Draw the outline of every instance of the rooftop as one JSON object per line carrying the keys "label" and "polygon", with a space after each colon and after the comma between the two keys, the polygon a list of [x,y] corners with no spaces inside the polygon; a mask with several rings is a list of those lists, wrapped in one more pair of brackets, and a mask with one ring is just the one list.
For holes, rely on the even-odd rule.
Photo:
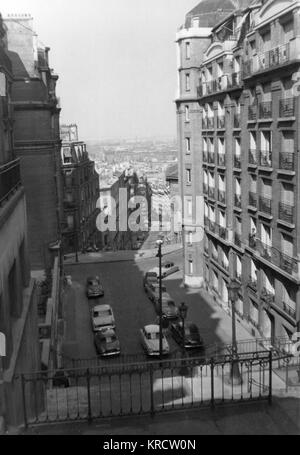
{"label": "rooftop", "polygon": [[216,23],[220,21],[225,18],[234,11],[239,9],[243,9],[247,7],[251,2],[251,0],[203,0],[186,15],[185,28],[190,28],[192,25],[192,18],[199,18],[199,27],[214,27]]}

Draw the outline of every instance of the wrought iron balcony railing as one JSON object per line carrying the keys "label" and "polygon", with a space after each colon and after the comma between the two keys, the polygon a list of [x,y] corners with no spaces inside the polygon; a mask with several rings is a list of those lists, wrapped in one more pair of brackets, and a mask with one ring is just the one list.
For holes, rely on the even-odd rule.
{"label": "wrought iron balcony railing", "polygon": [[226,164],[226,158],[225,153],[218,153],[218,165],[221,166],[225,166]]}
{"label": "wrought iron balcony railing", "polygon": [[256,234],[249,234],[249,247],[253,249],[256,249],[257,243],[256,238]]}
{"label": "wrought iron balcony railing", "polygon": [[248,120],[255,121],[257,120],[257,105],[255,104],[248,106]]}
{"label": "wrought iron balcony railing", "polygon": [[258,72],[277,67],[290,61],[291,57],[290,48],[290,44],[288,43],[283,45],[276,47],[264,53],[259,54],[252,59],[244,62],[243,67],[243,76],[248,77]]}
{"label": "wrought iron balcony railing", "polygon": [[267,167],[271,168],[272,166],[272,151],[261,150],[260,153],[260,166]]}
{"label": "wrought iron balcony railing", "polygon": [[279,219],[287,222],[291,224],[295,223],[294,222],[294,206],[292,206],[288,204],[280,202],[279,205]]}
{"label": "wrought iron balcony railing", "polygon": [[289,98],[283,99],[280,100],[279,111],[279,115],[281,118],[292,117],[295,115],[295,98],[293,97]]}
{"label": "wrought iron balcony railing", "polygon": [[218,201],[224,204],[226,203],[226,192],[224,190],[220,190],[219,188],[218,193]]}
{"label": "wrought iron balcony railing", "polygon": [[228,88],[234,88],[239,87],[242,85],[242,81],[241,72],[239,71],[240,72],[235,72],[228,76]]}
{"label": "wrought iron balcony railing", "polygon": [[241,234],[240,234],[236,232],[234,234],[234,243],[238,246],[240,247],[241,245]]}
{"label": "wrought iron balcony railing", "polygon": [[272,118],[272,101],[268,101],[270,102],[263,102],[259,103],[259,118],[262,119],[268,119]]}
{"label": "wrought iron balcony railing", "polygon": [[271,215],[272,211],[272,203],[271,199],[261,196],[259,198],[259,210],[264,213]]}
{"label": "wrought iron balcony railing", "polygon": [[257,194],[252,192],[249,192],[249,205],[253,207],[256,207],[257,209]]}
{"label": "wrought iron balcony railing", "polygon": [[11,196],[21,184],[20,164],[20,160],[18,159],[8,163],[4,165],[0,166],[0,206],[7,200],[11,197]]}
{"label": "wrought iron balcony railing", "polygon": [[227,240],[228,236],[227,232],[227,228],[223,226],[219,225],[218,224],[218,229],[219,237],[223,238],[223,239]]}
{"label": "wrought iron balcony railing", "polygon": [[210,220],[209,221],[209,230],[214,233],[215,233],[216,229],[216,223],[214,221]]}
{"label": "wrought iron balcony railing", "polygon": [[298,265],[296,260],[288,255],[284,253],[280,252],[280,268],[290,274],[292,274],[293,271],[297,272],[298,268]]}
{"label": "wrought iron balcony railing", "polygon": [[285,302],[283,302],[283,309],[288,315],[294,319],[296,319],[296,309],[292,307]]}
{"label": "wrought iron balcony railing", "polygon": [[280,152],[279,155],[279,168],[283,170],[295,171],[295,157],[294,153],[288,152]]}

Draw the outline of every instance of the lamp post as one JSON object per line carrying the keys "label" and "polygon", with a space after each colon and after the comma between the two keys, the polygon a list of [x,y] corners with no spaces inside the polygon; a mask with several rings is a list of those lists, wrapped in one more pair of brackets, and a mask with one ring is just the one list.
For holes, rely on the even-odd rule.
{"label": "lamp post", "polygon": [[162,357],[163,347],[163,343],[162,322],[162,249],[163,241],[158,239],[156,243],[158,247],[158,252],[157,256],[159,259],[159,352],[160,360]]}
{"label": "lamp post", "polygon": [[232,311],[232,353],[233,359],[231,369],[231,382],[236,385],[241,384],[242,380],[241,375],[239,370],[238,355],[237,348],[236,333],[235,310],[235,304],[238,298],[238,293],[240,289],[240,283],[236,279],[232,279],[227,286],[228,291],[229,299],[231,303]]}
{"label": "lamp post", "polygon": [[186,366],[185,360],[184,360],[186,355],[185,344],[185,322],[187,315],[188,308],[186,304],[182,302],[179,307],[179,313],[182,323],[182,354],[183,360],[182,365],[180,371],[181,376],[188,374],[188,370]]}

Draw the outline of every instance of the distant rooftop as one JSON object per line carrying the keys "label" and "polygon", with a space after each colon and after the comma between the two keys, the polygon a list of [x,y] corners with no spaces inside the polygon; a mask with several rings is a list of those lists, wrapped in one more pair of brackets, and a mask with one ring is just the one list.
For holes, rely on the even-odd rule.
{"label": "distant rooftop", "polygon": [[192,27],[192,20],[198,18],[198,27],[214,27],[216,23],[220,21],[225,18],[234,11],[238,9],[243,9],[247,7],[253,1],[249,0],[203,0],[186,15],[185,28],[189,28]]}
{"label": "distant rooftop", "polygon": [[178,180],[178,163],[174,163],[174,164],[169,165],[166,170],[166,180]]}

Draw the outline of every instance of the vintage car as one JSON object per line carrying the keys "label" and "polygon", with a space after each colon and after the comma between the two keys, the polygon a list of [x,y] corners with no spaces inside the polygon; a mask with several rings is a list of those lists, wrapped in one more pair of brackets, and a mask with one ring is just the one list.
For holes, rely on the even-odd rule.
{"label": "vintage car", "polygon": [[98,276],[93,276],[95,277],[88,277],[86,283],[86,294],[88,298],[95,298],[104,296],[104,290],[102,285]]}
{"label": "vintage car", "polygon": [[96,332],[94,336],[94,342],[96,350],[98,355],[104,357],[109,357],[116,356],[120,354],[120,343],[116,334],[115,329],[110,327],[106,327],[108,328],[103,328]]}
{"label": "vintage car", "polygon": [[[164,261],[162,265],[161,274],[162,278],[164,278],[171,274],[176,273],[178,270],[179,272],[179,267],[172,262],[168,261]],[[151,271],[157,273],[158,277],[159,275],[159,267],[154,267],[156,268],[151,269]]]}
{"label": "vintage car", "polygon": [[[152,324],[154,325],[148,325],[144,327],[140,330],[141,343],[145,351],[148,356],[159,356],[160,354],[159,347],[160,349],[160,333],[158,325]],[[163,333],[162,338],[162,355],[168,355],[170,350],[168,342],[166,338]]]}
{"label": "vintage car", "polygon": [[[185,349],[204,349],[204,342],[199,333],[198,327],[193,323],[189,323],[185,323],[184,332],[185,332],[184,337],[184,345]],[[171,324],[171,332],[173,337],[177,343],[181,346],[183,346],[183,325],[181,321]]]}
{"label": "vintage car", "polygon": [[99,306],[95,306],[92,310],[92,327],[94,332],[96,332],[100,330],[105,327],[110,327],[114,328],[115,326],[115,321],[112,309],[109,305],[97,305]]}

